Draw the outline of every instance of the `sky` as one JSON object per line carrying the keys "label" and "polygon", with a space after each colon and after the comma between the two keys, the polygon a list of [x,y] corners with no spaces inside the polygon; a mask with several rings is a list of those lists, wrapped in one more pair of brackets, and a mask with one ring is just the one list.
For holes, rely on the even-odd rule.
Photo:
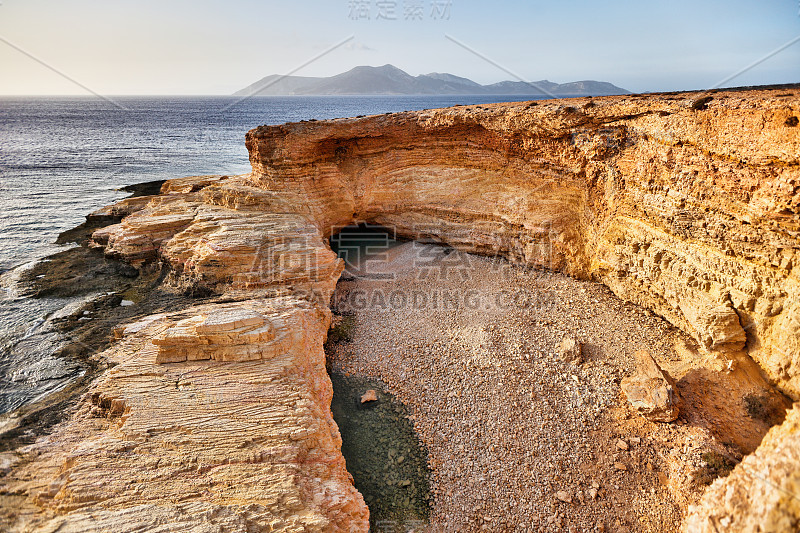
{"label": "sky", "polygon": [[[486,84],[508,79],[549,80],[560,83],[589,79],[606,81],[635,92],[708,89],[800,36],[800,5],[797,0],[675,0],[655,2],[636,0],[578,1],[374,0],[223,0],[4,0],[0,1],[0,95],[75,95],[95,93],[111,95],[228,95],[272,73],[327,77],[360,65],[392,64],[413,75],[445,71]],[[800,40],[722,85],[734,86],[800,82]]]}

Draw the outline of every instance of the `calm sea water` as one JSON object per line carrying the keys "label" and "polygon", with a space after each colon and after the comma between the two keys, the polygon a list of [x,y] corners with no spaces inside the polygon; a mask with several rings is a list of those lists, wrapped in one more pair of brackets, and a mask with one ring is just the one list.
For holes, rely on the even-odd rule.
{"label": "calm sea water", "polygon": [[68,384],[81,370],[51,356],[64,340],[51,326],[51,319],[80,302],[50,299],[32,300],[18,295],[13,281],[21,268],[61,249],[53,243],[59,233],[83,222],[87,213],[127,196],[116,189],[129,184],[201,174],[241,174],[250,170],[244,138],[247,131],[260,125],[312,119],[323,119],[452,106],[507,101],[509,96],[474,96],[356,97],[255,97],[241,101],[235,97],[123,97],[113,99],[126,109],[121,109],[100,98],[0,98],[0,414]]}
{"label": "calm sea water", "polygon": [[313,118],[322,119],[450,106],[505,101],[508,97],[474,96],[420,97],[255,97],[238,103],[235,97],[135,98],[115,98],[128,112],[98,98],[0,98],[0,272],[55,251],[53,242],[59,233],[82,222],[87,213],[123,197],[116,189],[134,183],[200,174],[235,174],[247,172],[250,168],[244,142],[245,133],[254,127]]}

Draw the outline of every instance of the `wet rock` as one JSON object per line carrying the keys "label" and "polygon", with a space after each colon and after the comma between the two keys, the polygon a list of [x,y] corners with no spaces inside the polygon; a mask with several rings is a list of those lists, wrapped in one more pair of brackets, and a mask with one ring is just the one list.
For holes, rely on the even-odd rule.
{"label": "wet rock", "polygon": [[637,369],[634,375],[622,380],[621,386],[631,406],[640,414],[649,420],[656,422],[671,422],[678,418],[679,412],[677,404],[677,395],[673,387],[671,380],[658,365],[649,353],[645,351],[640,351],[635,354],[637,361]]}

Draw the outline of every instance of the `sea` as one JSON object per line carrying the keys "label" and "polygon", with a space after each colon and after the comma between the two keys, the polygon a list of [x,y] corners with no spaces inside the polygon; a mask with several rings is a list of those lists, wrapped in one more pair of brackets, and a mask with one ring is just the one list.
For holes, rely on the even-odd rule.
{"label": "sea", "polygon": [[318,120],[434,108],[533,99],[519,96],[460,95],[456,96],[333,96],[249,97],[0,97],[0,415],[63,388],[84,370],[52,355],[66,340],[52,325],[53,319],[80,305],[80,301],[51,298],[32,299],[23,295],[15,282],[24,269],[65,248],[54,243],[59,234],[80,224],[90,212],[128,196],[119,189],[131,184],[203,174],[242,174],[251,170],[244,142],[246,131],[259,126],[313,119]]}

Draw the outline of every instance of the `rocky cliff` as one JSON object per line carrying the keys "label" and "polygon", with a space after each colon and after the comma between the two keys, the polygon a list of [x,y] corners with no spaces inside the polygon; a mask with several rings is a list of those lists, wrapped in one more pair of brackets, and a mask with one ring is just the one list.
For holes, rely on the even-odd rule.
{"label": "rocky cliff", "polygon": [[406,236],[431,236],[469,251],[503,255],[514,261],[542,266],[600,280],[620,296],[651,309],[694,336],[710,350],[734,355],[744,349],[787,394],[800,399],[800,334],[800,289],[796,270],[800,203],[800,135],[796,125],[799,98],[772,93],[717,93],[704,103],[692,94],[469,107],[348,120],[258,128],[246,136],[254,171],[249,179],[256,188],[300,192],[309,199],[307,207],[324,235],[357,219],[393,226]]}
{"label": "rocky cliff", "polygon": [[[32,447],[6,483],[6,490],[27,495],[16,528],[65,526],[62,530],[86,530],[90,520],[117,531],[174,523],[243,530],[245,522],[285,530],[365,530],[367,510],[344,470],[336,427],[330,416],[330,383],[325,373],[322,345],[330,319],[327,305],[342,267],[325,239],[355,221],[393,226],[401,236],[433,238],[465,250],[601,281],[620,297],[650,309],[693,336],[708,354],[728,366],[754,359],[770,381],[795,400],[800,399],[800,291],[797,266],[800,224],[800,98],[797,91],[762,91],[667,94],[474,106],[258,128],[246,134],[253,172],[244,176],[191,178],[166,182],[160,195],[122,205],[123,221],[95,232],[93,241],[110,255],[145,269],[159,261],[169,265],[173,285],[225,295],[227,302],[189,309],[175,316],[153,317],[120,331],[122,340],[104,356],[119,364],[95,384],[76,415],[47,440]],[[746,461],[797,463],[781,442],[797,436],[795,427],[769,434],[771,445]],[[755,504],[745,498],[736,503],[735,513],[770,514],[782,499]],[[750,478],[735,474],[713,486],[715,491],[742,490]],[[703,501],[689,523],[696,526],[711,516],[713,500]]]}

